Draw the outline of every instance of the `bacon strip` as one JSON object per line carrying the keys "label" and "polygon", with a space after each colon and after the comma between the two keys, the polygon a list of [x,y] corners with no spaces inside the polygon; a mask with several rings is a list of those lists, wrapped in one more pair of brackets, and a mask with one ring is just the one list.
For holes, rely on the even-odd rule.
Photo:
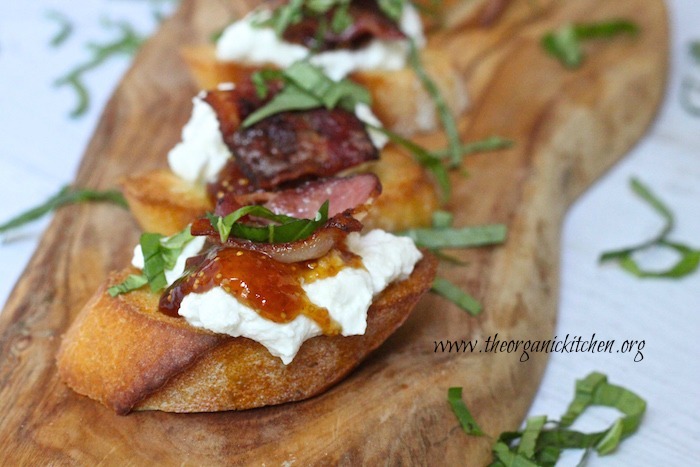
{"label": "bacon strip", "polygon": [[[215,199],[228,192],[238,194],[259,190],[271,190],[283,183],[308,178],[327,177],[364,162],[378,159],[379,155],[369,136],[363,123],[353,113],[340,109],[327,109],[323,108],[301,111],[280,113],[267,118],[248,128],[240,128],[241,122],[270,98],[261,99],[250,82],[243,82],[231,91],[211,91],[203,98],[216,112],[223,138],[234,157],[222,170],[217,181],[209,187],[209,194]],[[274,84],[270,94],[277,92]]]}
{"label": "bacon strip", "polygon": [[[352,24],[340,33],[333,32],[332,28],[327,26],[319,41],[319,29],[321,25],[321,18],[308,16],[302,19],[299,23],[289,26],[283,34],[283,38],[288,42],[300,44],[317,52],[340,49],[357,49],[365,45],[373,39],[388,40],[400,40],[406,38],[405,34],[401,31],[397,24],[385,15],[379,8],[376,0],[355,0],[350,4],[349,14],[353,19]],[[326,25],[331,24],[335,8],[322,17]]]}
{"label": "bacon strip", "polygon": [[[255,193],[248,196],[226,196],[219,201],[216,212],[221,217],[245,205],[249,205],[251,200],[265,201],[264,206],[277,213],[300,218],[313,218],[323,203],[329,199],[329,221],[308,238],[296,242],[271,244],[254,242],[231,237],[226,242],[227,246],[256,251],[266,254],[276,260],[287,263],[315,259],[324,255],[335,246],[342,242],[348,233],[362,230],[362,223],[354,217],[359,212],[363,212],[381,192],[381,186],[377,177],[372,174],[362,174],[344,178],[338,178],[309,182],[299,187],[274,193]],[[192,223],[191,231],[193,235],[210,236],[216,243],[219,234],[205,217]]]}
{"label": "bacon strip", "polygon": [[224,140],[236,158],[236,163],[256,188],[267,190],[276,187],[282,183],[306,177],[325,177],[333,175],[340,171],[367,161],[378,159],[379,155],[368,134],[363,123],[352,113],[339,109],[314,109],[301,112],[287,112],[273,115],[250,127],[240,129],[232,134],[224,134]]}

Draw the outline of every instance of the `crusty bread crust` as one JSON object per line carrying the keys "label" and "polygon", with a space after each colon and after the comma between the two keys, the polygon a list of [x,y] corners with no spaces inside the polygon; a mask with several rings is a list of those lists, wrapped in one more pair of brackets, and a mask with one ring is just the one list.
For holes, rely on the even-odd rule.
{"label": "crusty bread crust", "polygon": [[129,205],[132,214],[144,231],[172,235],[182,230],[186,225],[213,208],[204,188],[184,180],[168,170],[163,169],[126,177],[121,180],[122,192]]}
{"label": "crusty bread crust", "polygon": [[286,366],[259,343],[245,338],[234,338],[194,328],[181,319],[168,317],[157,312],[158,295],[142,289],[112,298],[106,292],[107,287],[119,282],[135,270],[127,270],[112,275],[85,307],[64,337],[57,358],[59,376],[76,392],[97,400],[121,415],[133,410],[159,410],[173,412],[202,412],[246,409],[306,399],[322,392],[339,381],[404,322],[419,299],[431,286],[435,274],[436,259],[426,253],[407,280],[394,283],[375,299],[368,313],[367,333],[361,336],[320,336],[306,341],[291,364]]}
{"label": "crusty bread crust", "polygon": [[[434,183],[424,169],[408,154],[402,149],[390,144],[383,149],[379,161],[366,164],[354,170],[374,173],[379,177],[382,184],[382,194],[374,203],[367,217],[362,220],[367,229],[379,228],[390,231],[397,231],[430,224],[432,212],[438,208],[439,202]],[[122,190],[135,218],[144,231],[171,235],[180,231],[194,219],[215,208],[207,197],[203,188],[185,181],[168,170],[160,170],[127,177],[122,180]]]}
{"label": "crusty bread crust", "polygon": [[390,144],[383,149],[379,161],[368,164],[359,171],[371,172],[378,176],[382,185],[382,194],[374,202],[366,217],[361,220],[367,230],[377,228],[389,231],[401,231],[411,228],[431,226],[433,212],[439,208],[440,202],[437,192],[435,183],[425,169],[415,161],[413,157],[404,150]]}
{"label": "crusty bread crust", "polygon": [[[436,130],[440,123],[434,108],[434,101],[426,91],[411,67],[400,70],[390,71],[360,71],[352,74],[350,78],[366,87],[371,93],[373,100],[372,110],[387,128],[404,135],[409,136],[416,133]],[[182,48],[181,54],[192,76],[200,89],[215,89],[219,83],[238,82],[264,67],[275,68],[271,65],[253,65],[245,63],[218,61],[213,45],[201,45]],[[436,49],[427,48],[421,51],[421,57],[425,68],[440,90],[454,115],[459,115],[466,109],[468,102],[465,85],[460,74],[455,68],[449,54]]]}

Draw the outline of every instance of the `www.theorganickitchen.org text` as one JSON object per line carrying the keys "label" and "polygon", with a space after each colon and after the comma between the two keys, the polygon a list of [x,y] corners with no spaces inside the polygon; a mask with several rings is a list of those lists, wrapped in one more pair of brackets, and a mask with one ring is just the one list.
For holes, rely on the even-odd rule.
{"label": "www.theorganickitchen.org text", "polygon": [[645,345],[645,340],[628,339],[619,341],[616,345],[616,339],[597,339],[595,332],[589,338],[581,336],[568,334],[562,339],[555,335],[553,339],[538,340],[526,339],[501,339],[497,333],[482,340],[477,339],[467,340],[442,340],[434,341],[434,353],[519,353],[521,362],[529,361],[531,353],[561,353],[565,354],[576,353],[608,353],[633,354],[633,362],[641,362],[644,357],[642,351]]}

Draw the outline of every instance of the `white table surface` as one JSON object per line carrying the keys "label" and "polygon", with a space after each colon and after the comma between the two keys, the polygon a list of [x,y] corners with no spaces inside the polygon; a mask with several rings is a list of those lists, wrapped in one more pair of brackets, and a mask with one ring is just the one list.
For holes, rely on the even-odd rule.
{"label": "white table surface", "polygon": [[[671,0],[669,5],[672,27],[671,73],[664,104],[654,125],[636,147],[573,206],[565,222],[562,249],[562,271],[558,335],[595,335],[599,339],[645,340],[642,362],[633,362],[633,354],[552,354],[543,382],[530,414],[547,414],[554,419],[563,413],[572,396],[574,381],[595,370],[608,374],[610,381],[636,391],[648,401],[648,409],[639,433],[624,442],[614,455],[602,458],[592,456],[588,465],[700,465],[700,272],[680,280],[639,280],[612,266],[598,266],[597,257],[603,251],[632,244],[655,234],[662,221],[629,191],[628,178],[638,176],[672,207],[678,219],[672,238],[700,248],[700,117],[692,117],[679,106],[680,81],[692,68],[686,49],[689,39],[700,39],[700,3],[696,0]],[[167,1],[37,0],[29,2],[0,2],[0,200],[0,221],[45,200],[72,179],[103,106],[130,60],[115,58],[86,76],[93,103],[85,117],[73,120],[67,116],[76,99],[70,89],[53,87],[54,80],[88,57],[84,44],[91,41],[103,42],[113,38],[117,31],[103,26],[102,19],[127,20],[146,34],[157,25],[151,14],[154,4],[163,6]],[[5,301],[32,254],[48,221],[44,220],[5,237],[0,247],[0,305]],[[74,23],[74,32],[60,48],[52,48],[48,43],[60,27],[46,16],[51,9],[62,13]],[[579,428],[603,428],[617,413],[600,408],[584,418]],[[667,254],[649,254],[644,259],[656,265],[669,264]],[[561,464],[576,465],[575,455],[567,455]]]}

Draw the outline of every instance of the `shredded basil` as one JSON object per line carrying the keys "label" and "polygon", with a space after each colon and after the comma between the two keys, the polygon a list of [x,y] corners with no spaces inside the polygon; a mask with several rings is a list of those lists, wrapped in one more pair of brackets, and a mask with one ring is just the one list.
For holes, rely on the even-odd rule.
{"label": "shredded basil", "polygon": [[451,167],[455,167],[460,164],[462,155],[461,147],[462,145],[456,121],[437,85],[428,74],[425,69],[420,58],[415,42],[411,39],[409,51],[409,62],[424,88],[428,92],[432,98],[446,134],[448,141],[448,147],[451,161],[450,163]]}
{"label": "shredded basil", "polygon": [[[444,248],[464,248],[498,244],[505,241],[507,229],[502,224],[459,228],[452,228],[453,215],[446,211],[437,210],[433,214],[433,227],[410,229],[396,234],[409,237],[420,247],[429,248],[439,258],[454,264],[461,265],[466,265],[458,259],[448,255],[440,250]],[[445,298],[473,316],[480,314],[482,310],[482,306],[476,299],[453,283],[446,279],[438,277],[432,283],[431,291]]]}
{"label": "shredded basil", "polygon": [[340,80],[336,82],[327,77],[320,68],[302,60],[293,64],[279,74],[271,75],[257,74],[254,82],[259,95],[264,81],[274,77],[281,77],[285,83],[283,89],[272,98],[268,103],[251,114],[243,122],[243,127],[248,127],[272,115],[283,112],[324,107],[328,109],[339,107],[352,112],[358,103],[371,104],[371,96],[365,88],[347,79]]}
{"label": "shredded basil", "polygon": [[432,217],[432,222],[433,228],[438,229],[450,228],[453,223],[454,217],[452,213],[448,211],[437,210],[433,212]]}
{"label": "shredded basil", "polygon": [[[370,124],[366,124],[367,128],[377,131],[385,135],[394,143],[408,150],[417,162],[433,174],[440,190],[441,194],[441,200],[446,203],[449,199],[451,194],[451,183],[449,178],[448,169],[444,163],[444,159],[449,156],[450,150],[446,149],[431,151],[419,145],[411,140],[383,127]],[[513,141],[496,136],[492,136],[483,140],[460,144],[461,157],[478,152],[493,151],[512,147]]]}
{"label": "shredded basil", "polygon": [[77,96],[77,103],[70,115],[74,118],[84,115],[88,109],[90,104],[90,97],[86,87],[83,81],[83,76],[90,71],[96,68],[112,57],[119,55],[133,55],[145,39],[135,31],[132,26],[124,22],[118,22],[114,23],[108,22],[107,25],[116,27],[119,31],[119,36],[113,41],[102,44],[92,43],[86,45],[92,56],[88,61],[77,66],[63,76],[57,79],[54,84],[59,87],[66,86],[73,88]]}
{"label": "shredded basil", "polygon": [[[675,220],[672,212],[650,189],[637,179],[632,178],[630,182],[632,191],[653,208],[664,220],[664,225],[658,234],[652,238],[635,246],[606,252],[599,257],[600,262],[616,261],[624,270],[640,278],[680,278],[688,275],[696,271],[700,264],[700,251],[679,243],[671,241],[667,238],[674,228]],[[681,257],[676,264],[664,271],[651,271],[641,268],[633,256],[635,253],[650,249],[651,248],[665,248],[675,250]]]}
{"label": "shredded basil", "polygon": [[[690,114],[694,116],[700,116],[700,82],[689,73],[683,80],[681,84],[681,90],[680,95],[682,107]],[[688,47],[688,52],[692,62],[691,67],[700,68],[700,41],[692,41]]]}
{"label": "shredded basil", "polygon": [[[558,423],[541,416],[529,418],[523,431],[512,433],[505,433],[501,435],[493,450],[496,461],[493,465],[509,465],[514,460],[521,462],[532,462],[539,466],[554,466],[564,449],[576,449],[595,450],[600,455],[605,455],[614,451],[621,441],[637,431],[646,408],[646,402],[634,393],[622,387],[609,384],[605,375],[595,372],[576,382],[575,397]],[[583,433],[569,429],[575,420],[590,406],[605,406],[615,408],[624,414],[605,430],[592,433]]]}
{"label": "shredded basil", "polygon": [[74,27],[71,21],[66,16],[59,12],[54,10],[52,10],[47,13],[47,18],[57,23],[60,28],[50,41],[50,45],[53,47],[58,47],[64,43],[73,33]]}
{"label": "shredded basil", "polygon": [[[333,10],[330,22],[330,26],[333,32],[338,34],[344,31],[353,24],[354,20],[349,12],[350,0],[291,0],[286,4],[275,9],[269,19],[260,23],[260,26],[273,28],[276,34],[281,37],[285,30],[290,26],[298,23],[305,17],[323,17]],[[378,0],[378,5],[380,9],[386,16],[395,21],[400,19],[406,0]]]}
{"label": "shredded basil", "polygon": [[627,20],[617,19],[598,23],[578,24],[569,24],[546,34],[541,41],[541,45],[548,53],[556,58],[566,67],[571,69],[579,67],[583,61],[584,55],[581,42],[585,40],[600,38],[605,39],[614,37],[621,34],[636,35],[639,31],[639,27],[634,23]]}
{"label": "shredded basil", "polygon": [[481,304],[473,297],[448,280],[437,276],[432,283],[431,291],[445,298],[456,305],[463,310],[467,312],[472,316],[476,316],[480,314],[482,310]]}
{"label": "shredded basil", "polygon": [[691,77],[685,77],[681,84],[681,104],[685,111],[694,116],[700,116],[700,105],[696,104],[692,96],[700,96],[700,82]]}
{"label": "shredded basil", "polygon": [[526,458],[531,458],[535,456],[536,442],[547,421],[547,416],[534,416],[529,418],[528,418],[517,449],[517,454],[524,456]]}
{"label": "shredded basil", "polygon": [[[460,156],[462,157],[476,153],[501,150],[511,148],[514,144],[514,141],[497,136],[492,136],[481,140],[465,143],[460,145]],[[445,158],[450,157],[451,153],[449,148],[431,152],[438,158]]]}
{"label": "shredded basil", "polygon": [[339,34],[343,32],[353,24],[353,19],[349,12],[350,0],[344,0],[339,2],[333,14],[331,21],[331,29],[334,33]]}
{"label": "shredded basil", "polygon": [[[545,416],[534,416],[527,419],[523,430],[516,432],[503,432],[492,446],[493,458],[492,467],[519,466],[554,467],[564,449],[585,449],[584,460],[594,449],[600,456],[610,454],[619,446],[620,442],[637,431],[646,410],[646,402],[635,393],[625,388],[608,383],[607,376],[595,371],[576,383],[574,399],[559,422],[549,419]],[[603,431],[591,433],[583,433],[569,428],[582,413],[591,406],[603,406],[617,409],[623,415]],[[461,388],[451,388],[447,399],[452,404],[457,397],[461,402]],[[478,426],[467,417],[463,424],[461,412],[454,411],[463,427]],[[466,433],[480,435],[484,433],[470,433],[470,429],[465,428]],[[470,413],[465,405],[466,414]]]}
{"label": "shredded basil", "polygon": [[464,431],[469,435],[480,436],[485,435],[468,409],[462,398],[462,387],[452,387],[448,389],[448,402],[450,403],[451,407]]}
{"label": "shredded basil", "polygon": [[400,20],[407,0],[378,0],[379,7],[388,17],[396,22]]}
{"label": "shredded basil", "polygon": [[140,275],[130,274],[125,281],[117,285],[108,288],[108,292],[110,296],[115,297],[118,295],[126,293],[140,288],[148,283],[148,279],[144,275]]}
{"label": "shredded basil", "polygon": [[441,192],[441,198],[443,202],[447,201],[451,194],[451,185],[447,169],[443,164],[441,158],[435,156],[428,150],[412,141],[397,134],[383,127],[369,124],[366,124],[368,128],[375,130],[384,134],[393,142],[403,147],[409,151],[417,162],[433,174]]}
{"label": "shredded basil", "polygon": [[[221,242],[226,242],[230,236],[255,242],[274,243],[283,243],[299,241],[307,238],[327,222],[328,218],[329,201],[325,201],[317,213],[314,219],[302,219],[276,214],[263,206],[256,205],[242,207],[224,217],[207,214],[211,224],[219,233]],[[262,227],[245,224],[239,221],[246,216],[253,216],[262,218],[277,223]]]}
{"label": "shredded basil", "polygon": [[264,23],[265,26],[272,26],[278,36],[281,36],[290,25],[297,23],[303,18],[302,13],[302,9],[304,4],[304,0],[290,0],[289,3],[278,8],[274,11],[272,16],[269,21]]}
{"label": "shredded basil", "polygon": [[689,53],[696,65],[700,66],[700,41],[692,41],[689,45],[688,50],[689,48]]}
{"label": "shredded basil", "polygon": [[453,228],[421,228],[409,229],[398,234],[412,238],[418,246],[432,249],[455,248],[465,248],[499,244],[505,241],[507,233],[507,229],[505,225],[501,224],[494,224],[471,227]]}
{"label": "shredded basil", "polygon": [[86,189],[75,188],[70,186],[64,186],[59,192],[51,197],[40,205],[22,213],[6,222],[0,225],[0,234],[19,227],[38,219],[47,214],[63,206],[68,205],[86,202],[109,202],[128,209],[128,205],[120,192],[115,190],[101,191]]}
{"label": "shredded basil", "polygon": [[156,292],[164,289],[167,285],[167,280],[165,274],[165,270],[172,270],[175,266],[177,259],[186,245],[194,238],[191,234],[189,226],[169,238],[157,233],[145,233],[141,235],[139,242],[144,260],[144,265],[141,275],[129,275],[124,282],[108,288],[108,292],[112,297],[138,289],[147,284],[149,285],[151,291]]}
{"label": "shredded basil", "polygon": [[[502,224],[460,228],[451,227],[453,219],[451,212],[437,211],[433,215],[433,228],[417,228],[398,233],[413,239],[416,245],[430,249],[440,258],[456,264],[464,265],[457,259],[444,254],[440,249],[444,248],[464,248],[498,244],[504,242],[506,237],[506,227]],[[473,316],[480,314],[482,310],[481,304],[467,292],[462,290],[456,285],[446,279],[438,277],[433,282],[431,291],[445,298]]]}

